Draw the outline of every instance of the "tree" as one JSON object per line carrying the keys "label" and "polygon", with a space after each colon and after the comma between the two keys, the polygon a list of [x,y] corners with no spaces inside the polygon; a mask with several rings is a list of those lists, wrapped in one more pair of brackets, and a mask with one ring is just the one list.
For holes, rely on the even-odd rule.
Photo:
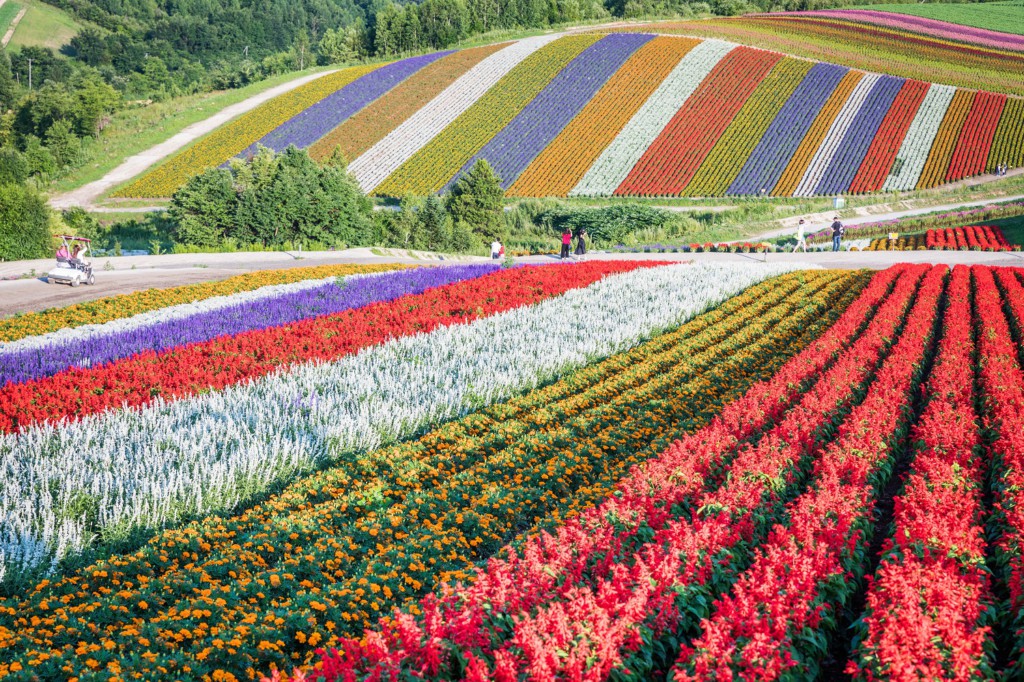
{"label": "tree", "polygon": [[0,148],[0,184],[19,184],[23,182],[28,178],[30,171],[28,162],[23,154],[12,148],[8,147]]}
{"label": "tree", "polygon": [[317,165],[306,152],[291,146],[279,155],[261,146],[251,159],[234,161],[228,169],[210,170],[190,181],[173,196],[170,214],[178,223],[176,238],[182,243],[211,246],[228,237],[244,244],[256,243],[268,246],[279,246],[289,242],[335,245],[369,243],[373,240],[372,204],[349,173],[340,154],[333,155],[323,167]]}
{"label": "tree", "polygon": [[49,229],[50,212],[43,197],[33,189],[23,184],[1,184],[0,189],[0,260],[19,260],[51,256],[52,240]]}
{"label": "tree", "polygon": [[504,192],[501,186],[501,181],[487,161],[480,158],[470,170],[457,181],[446,197],[446,207],[455,224],[463,222],[476,234],[491,238],[501,232]]}
{"label": "tree", "polygon": [[173,195],[168,213],[176,224],[174,238],[180,243],[208,247],[216,246],[230,233],[234,224],[234,216],[237,206],[237,199],[232,183],[231,172],[221,169],[210,169],[205,172],[192,178]]}
{"label": "tree", "polygon": [[439,251],[446,251],[450,249],[452,240],[451,221],[445,210],[443,203],[438,196],[432,195],[427,198],[419,216],[420,225],[428,248]]}
{"label": "tree", "polygon": [[6,50],[0,50],[0,112],[4,112],[10,109],[13,109],[16,102],[16,97],[15,82],[12,73],[10,60],[7,54]]}
{"label": "tree", "polygon": [[47,178],[55,174],[58,169],[57,163],[49,150],[42,144],[41,140],[33,135],[29,135],[24,138],[24,157],[28,164],[30,175],[35,175]]}
{"label": "tree", "polygon": [[65,119],[54,123],[46,132],[46,147],[53,156],[58,167],[75,167],[81,162],[82,150],[81,140],[74,134],[71,123]]}
{"label": "tree", "polygon": [[421,231],[422,227],[419,215],[419,199],[411,195],[407,195],[401,199],[398,211],[394,213],[390,222],[390,245],[405,248],[420,248],[424,241]]}

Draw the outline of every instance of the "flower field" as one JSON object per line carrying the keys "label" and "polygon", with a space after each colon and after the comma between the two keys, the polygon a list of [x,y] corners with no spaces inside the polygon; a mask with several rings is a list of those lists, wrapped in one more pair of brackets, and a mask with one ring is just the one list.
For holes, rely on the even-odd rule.
{"label": "flower field", "polygon": [[[503,268],[490,264],[392,270],[353,267],[337,275],[277,283],[0,344],[6,399],[22,400],[0,441],[0,679],[327,679],[720,679],[800,679],[848,674],[857,679],[965,679],[1012,675],[1024,649],[1018,614],[1024,599],[1024,533],[1019,476],[1024,407],[1024,275],[1019,269],[900,265],[879,272],[807,270],[796,265],[606,261]],[[998,244],[1002,234],[991,228],[955,228],[927,238]]]}
{"label": "flower field", "polygon": [[[743,195],[806,196],[926,189],[992,171],[999,165],[1024,166],[1024,99],[999,92],[962,87],[893,74],[881,65],[871,72],[711,38],[700,39],[633,32],[550,34],[498,45],[422,55],[379,66],[342,70],[277,98],[205,138],[116,193],[125,197],[168,196],[194,173],[252,153],[258,143],[279,150],[292,143],[322,160],[339,148],[351,161],[349,168],[365,191],[381,196],[423,195],[445,190],[481,158],[494,166],[509,196],[710,196]],[[828,17],[782,14],[738,19],[755,24],[836,21]],[[970,49],[997,52],[1024,68],[1024,53],[979,44]],[[716,19],[698,24],[710,31],[735,20]]]}
{"label": "flower field", "polygon": [[[809,344],[699,428],[630,467],[609,497],[571,517],[535,528],[464,575],[449,575],[448,585],[406,605],[359,636],[340,635],[319,653],[317,679],[615,679],[625,676],[683,679],[810,679],[848,673],[856,679],[990,679],[1001,676],[998,639],[1008,635],[1012,665],[1024,651],[1017,628],[1022,570],[1017,471],[1022,400],[1021,339],[1024,291],[1020,270],[977,267],[898,266],[877,274]],[[324,595],[325,614],[352,608],[341,591]],[[892,513],[879,517],[880,500],[892,495]]]}
{"label": "flower field", "polygon": [[811,59],[837,63],[850,68],[973,89],[977,88],[1007,94],[1024,95],[1024,84],[1019,77],[1024,52],[1019,35],[925,20],[892,12],[853,10],[829,10],[814,12],[784,12],[736,17],[714,17],[707,20],[636,25],[618,30],[639,31],[654,30],[658,32],[727,40]]}
{"label": "flower field", "polygon": [[942,229],[931,229],[923,233],[900,236],[891,241],[888,237],[872,239],[867,249],[871,251],[938,250],[985,251],[991,252],[1000,251],[1020,251],[1022,246],[1009,243],[999,228],[994,226],[968,226]]}

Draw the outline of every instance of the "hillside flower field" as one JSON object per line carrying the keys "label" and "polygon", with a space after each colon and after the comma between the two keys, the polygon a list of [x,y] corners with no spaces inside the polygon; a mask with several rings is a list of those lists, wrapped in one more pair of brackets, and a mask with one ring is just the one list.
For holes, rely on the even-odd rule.
{"label": "hillside flower field", "polygon": [[[353,266],[342,272],[268,273],[250,286],[226,283],[169,295],[163,308],[140,295],[93,303],[109,320],[49,331],[23,333],[0,345],[5,417],[0,453],[5,479],[0,500],[0,679],[378,680],[387,679],[710,679],[726,672],[743,679],[808,679],[842,672],[865,679],[958,679],[1016,674],[1024,537],[1018,476],[1024,406],[1024,275],[1016,268],[898,265],[879,272],[824,270],[798,264],[597,261],[504,268],[490,264],[391,269]],[[927,240],[1000,245],[997,229],[937,229]],[[893,637],[892,621],[912,635]]]}
{"label": "hillside flower field", "polygon": [[[998,165],[1024,166],[1024,103],[1018,90],[989,91],[954,85],[811,60],[711,37],[702,39],[635,32],[548,34],[491,47],[431,53],[381,65],[349,68],[321,77],[248,113],[115,192],[118,197],[167,197],[196,173],[254,153],[259,144],[279,151],[292,144],[324,160],[337,148],[351,156],[349,168],[364,190],[379,196],[399,197],[445,191],[481,158],[495,169],[507,194],[514,196],[814,196],[932,188],[995,170]],[[1024,69],[1024,49],[1019,38],[971,28],[972,48]],[[739,21],[814,26],[833,19],[830,14],[747,16]],[[709,30],[727,20],[694,23]],[[902,15],[877,13],[898,24]],[[910,17],[904,22],[932,21]]]}

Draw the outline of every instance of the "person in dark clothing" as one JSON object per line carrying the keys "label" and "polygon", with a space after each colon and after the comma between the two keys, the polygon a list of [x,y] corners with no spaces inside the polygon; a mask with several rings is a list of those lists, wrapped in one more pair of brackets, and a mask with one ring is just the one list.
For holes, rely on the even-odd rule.
{"label": "person in dark clothing", "polygon": [[838,216],[834,216],[832,225],[831,226],[833,242],[833,251],[837,253],[840,249],[842,237],[845,231],[843,224],[839,220]]}
{"label": "person in dark clothing", "polygon": [[562,235],[562,243],[560,256],[561,260],[570,257],[570,251],[572,236],[572,232],[567,228]]}
{"label": "person in dark clothing", "polygon": [[587,233],[584,227],[577,236],[577,246],[575,250],[575,255],[581,256],[586,254],[586,241]]}

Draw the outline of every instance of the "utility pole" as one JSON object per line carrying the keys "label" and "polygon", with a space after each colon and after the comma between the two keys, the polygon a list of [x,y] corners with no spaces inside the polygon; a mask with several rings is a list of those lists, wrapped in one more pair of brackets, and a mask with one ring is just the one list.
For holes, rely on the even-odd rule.
{"label": "utility pole", "polygon": [[249,47],[247,44],[244,48],[244,55],[245,59],[248,59],[248,53]]}
{"label": "utility pole", "polygon": [[28,58],[28,88],[31,92],[32,88],[32,65],[33,59]]}

